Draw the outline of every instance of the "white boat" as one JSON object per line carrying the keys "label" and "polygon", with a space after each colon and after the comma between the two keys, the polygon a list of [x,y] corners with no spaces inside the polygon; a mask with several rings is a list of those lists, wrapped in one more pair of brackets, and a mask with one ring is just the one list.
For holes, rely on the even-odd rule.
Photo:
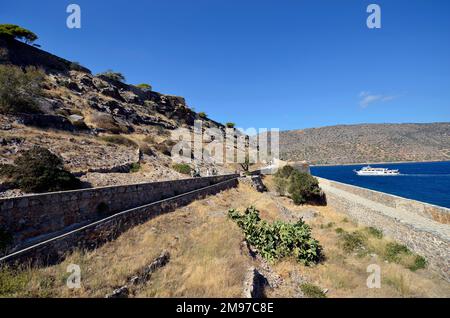
{"label": "white boat", "polygon": [[394,169],[380,168],[373,168],[369,166],[365,166],[367,167],[364,167],[360,170],[354,170],[358,176],[392,176],[399,175],[400,173],[398,169]]}

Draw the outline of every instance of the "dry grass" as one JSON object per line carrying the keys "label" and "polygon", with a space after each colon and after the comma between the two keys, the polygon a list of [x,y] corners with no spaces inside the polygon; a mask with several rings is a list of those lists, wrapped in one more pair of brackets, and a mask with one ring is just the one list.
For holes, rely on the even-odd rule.
{"label": "dry grass", "polygon": [[[313,236],[318,239],[324,248],[326,260],[319,265],[306,267],[289,258],[272,265],[273,270],[287,282],[280,290],[269,292],[269,296],[290,297],[301,287],[291,278],[299,273],[304,281],[329,290],[326,297],[450,297],[450,286],[427,268],[412,272],[403,265],[394,263],[385,263],[381,254],[390,238],[367,237],[367,245],[376,255],[360,255],[343,251],[339,234],[334,230],[339,227],[347,232],[364,231],[362,227],[344,219],[344,215],[328,207],[295,206],[289,199],[258,193],[242,183],[238,189],[231,189],[195,202],[174,212],[159,216],[126,232],[116,240],[90,252],[78,251],[70,255],[62,264],[40,269],[27,269],[12,276],[18,278],[3,295],[16,296],[60,297],[103,297],[126,282],[127,278],[152,261],[166,248],[172,256],[168,264],[154,273],[148,283],[133,290],[134,297],[241,297],[244,275],[249,266],[256,264],[241,247],[243,236],[239,228],[226,217],[229,208],[243,209],[251,205],[260,210],[260,216],[268,220],[284,219],[279,209],[280,204],[299,216],[306,211],[316,210],[317,216],[306,221],[312,226]],[[80,265],[82,272],[82,289],[69,291],[65,284],[68,275],[65,268],[72,263]],[[369,289],[366,285],[368,265],[374,263],[381,266],[381,289]]]}

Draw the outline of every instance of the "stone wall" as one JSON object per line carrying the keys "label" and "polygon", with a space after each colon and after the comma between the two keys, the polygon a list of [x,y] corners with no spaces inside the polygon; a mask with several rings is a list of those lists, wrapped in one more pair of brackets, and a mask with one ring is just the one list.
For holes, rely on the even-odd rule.
{"label": "stone wall", "polygon": [[426,258],[430,267],[440,273],[445,280],[450,281],[450,225],[448,225],[448,217],[449,209],[442,208],[424,203],[349,185],[321,178],[318,178],[327,198],[327,203],[338,211],[346,214],[360,224],[380,229],[387,236],[406,245],[410,249]]}
{"label": "stone wall", "polygon": [[[72,251],[76,248],[89,249],[94,249],[107,242],[117,238],[120,234],[136,225],[141,224],[161,214],[175,210],[177,207],[185,205],[197,199],[220,192],[229,188],[237,186],[238,182],[235,175],[217,177],[213,185],[209,186],[210,178],[189,179],[190,183],[207,186],[207,188],[202,188],[184,193],[171,198],[165,199],[132,209],[126,210],[103,219],[78,228],[71,232],[67,227],[64,232],[59,235],[53,235],[47,239],[46,244],[41,244],[11,257],[5,261],[11,264],[30,262],[40,264],[51,264],[59,262]],[[166,182],[165,184],[175,186],[179,183],[185,186],[184,180]]]}
{"label": "stone wall", "polygon": [[41,236],[60,231],[70,226],[79,226],[116,213],[122,211],[145,205],[153,202],[198,189],[227,180],[235,178],[236,175],[218,176],[138,184],[133,185],[115,186],[32,195],[5,199],[0,199],[0,225],[2,230],[12,235],[12,247],[34,242]]}

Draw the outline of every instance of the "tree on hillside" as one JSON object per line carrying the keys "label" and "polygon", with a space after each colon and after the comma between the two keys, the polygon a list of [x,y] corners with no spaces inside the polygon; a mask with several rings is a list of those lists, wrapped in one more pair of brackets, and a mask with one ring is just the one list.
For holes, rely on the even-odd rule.
{"label": "tree on hillside", "polygon": [[31,44],[38,39],[37,35],[29,30],[28,30],[17,25],[11,24],[0,24],[0,36],[5,36],[13,38],[24,42],[28,44]]}
{"label": "tree on hillside", "polygon": [[126,80],[125,76],[121,73],[120,72],[116,72],[110,69],[102,73],[98,74],[99,75],[109,78],[109,79],[121,82],[125,82]]}

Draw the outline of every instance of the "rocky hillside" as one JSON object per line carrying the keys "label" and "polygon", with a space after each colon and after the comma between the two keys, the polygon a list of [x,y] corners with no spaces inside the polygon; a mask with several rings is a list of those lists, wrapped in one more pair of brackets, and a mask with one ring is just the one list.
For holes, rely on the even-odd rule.
{"label": "rocky hillside", "polygon": [[419,161],[450,160],[450,123],[433,123],[429,124],[375,124],[345,125],[299,130],[285,131],[280,133],[280,155],[283,160],[304,160],[313,164],[340,164],[374,162]]}
{"label": "rocky hillside", "polygon": [[[201,118],[204,126],[224,129],[223,125],[196,113],[188,107],[184,98],[155,92],[148,86],[143,88],[125,83],[104,75],[94,75],[84,67],[18,41],[0,37],[0,65],[11,65],[23,68],[33,66],[42,70],[45,74],[40,95],[34,97],[38,107],[38,112],[0,113],[0,164],[7,164],[12,162],[22,150],[28,149],[35,145],[43,146],[61,157],[69,170],[82,176],[82,180],[96,186],[141,182],[188,177],[173,170],[169,152],[174,142],[170,140],[170,132],[180,127],[192,128],[195,120]],[[222,167],[216,167],[222,173],[228,171]],[[127,173],[131,170],[139,170],[135,173]]]}

